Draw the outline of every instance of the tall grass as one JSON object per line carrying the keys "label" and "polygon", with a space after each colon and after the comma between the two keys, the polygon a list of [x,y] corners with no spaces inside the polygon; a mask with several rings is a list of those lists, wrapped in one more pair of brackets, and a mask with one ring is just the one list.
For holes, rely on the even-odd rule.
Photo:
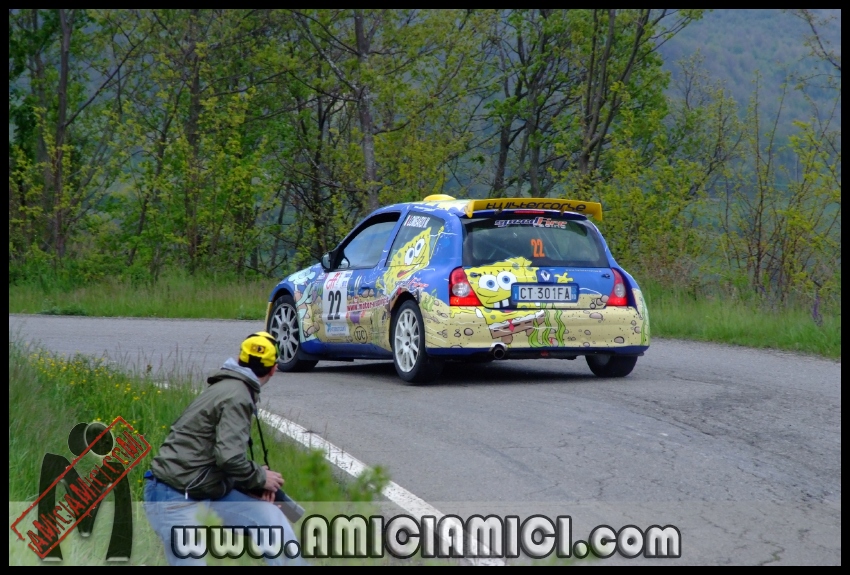
{"label": "tall grass", "polygon": [[221,279],[210,276],[192,276],[175,271],[164,276],[156,283],[131,281],[127,279],[118,279],[70,288],[59,282],[45,281],[33,284],[9,285],[9,313],[37,313],[55,315],[80,315],[114,317],[210,318],[255,320],[264,318],[269,294],[276,281],[270,280],[254,280],[238,281],[231,278]]}
{"label": "tall grass", "polygon": [[817,325],[811,309],[798,305],[790,304],[775,309],[754,297],[726,296],[719,292],[693,292],[680,288],[669,288],[653,282],[642,282],[649,312],[651,329],[654,336],[709,341],[761,348],[770,348],[816,354],[832,358],[841,358],[841,326],[840,305],[827,306],[821,313],[821,325]]}

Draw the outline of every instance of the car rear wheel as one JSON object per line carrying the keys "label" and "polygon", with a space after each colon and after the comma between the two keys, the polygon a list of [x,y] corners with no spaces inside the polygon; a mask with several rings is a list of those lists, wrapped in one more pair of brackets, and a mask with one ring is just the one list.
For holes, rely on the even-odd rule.
{"label": "car rear wheel", "polygon": [[391,331],[392,337],[392,347],[394,364],[399,377],[409,383],[425,383],[435,381],[443,369],[444,361],[429,357],[425,349],[425,339],[424,324],[418,305],[413,301],[404,301],[393,316]]}
{"label": "car rear wheel", "polygon": [[298,312],[293,298],[289,295],[283,295],[275,301],[268,325],[268,332],[277,339],[280,349],[280,355],[278,359],[278,370],[288,372],[302,372],[312,369],[319,362],[314,360],[306,360],[298,359],[298,353],[300,345],[300,331],[298,321]]}
{"label": "car rear wheel", "polygon": [[592,355],[586,355],[586,360],[589,367],[596,376],[603,377],[624,377],[630,374],[635,366],[637,361],[637,356]]}

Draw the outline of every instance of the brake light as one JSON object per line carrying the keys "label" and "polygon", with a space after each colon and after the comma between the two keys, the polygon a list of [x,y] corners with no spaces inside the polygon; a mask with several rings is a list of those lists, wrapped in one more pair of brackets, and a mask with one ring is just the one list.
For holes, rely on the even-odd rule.
{"label": "brake light", "polygon": [[608,306],[627,306],[628,304],[626,296],[626,289],[624,281],[621,274],[615,269],[611,269],[614,276],[614,285],[612,291],[606,304]]}
{"label": "brake light", "polygon": [[545,214],[546,212],[542,210],[514,210],[513,213],[518,214]]}
{"label": "brake light", "polygon": [[450,301],[450,306],[480,306],[482,305],[476,294],[472,289],[464,270],[461,266],[451,272],[449,281]]}

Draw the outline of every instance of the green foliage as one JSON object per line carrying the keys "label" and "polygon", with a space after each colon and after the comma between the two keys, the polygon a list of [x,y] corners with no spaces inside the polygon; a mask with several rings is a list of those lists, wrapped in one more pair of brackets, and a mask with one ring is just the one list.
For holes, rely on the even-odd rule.
{"label": "green foliage", "polygon": [[[814,117],[808,122],[797,122],[787,145],[782,144],[777,131],[783,118],[781,101],[776,116],[766,120],[761,109],[758,80],[747,113],[741,120],[735,101],[702,70],[700,56],[683,63],[674,88],[682,92],[665,111],[641,112],[640,118],[626,108],[621,113],[605,154],[604,173],[590,188],[591,195],[605,205],[605,218],[600,225],[616,258],[642,281],[649,278],[672,288],[706,288],[732,297],[744,290],[758,296],[758,307],[786,306],[810,309],[809,317],[816,326],[823,325],[822,307],[837,300],[840,293],[840,267],[835,264],[836,254],[840,254],[840,130],[834,127],[835,116]],[[793,169],[781,163],[781,157],[793,159]]]}
{"label": "green foliage", "polygon": [[751,290],[767,300],[784,303],[793,298],[817,306],[823,298],[831,298],[840,293],[840,266],[836,265],[836,254],[840,253],[840,134],[832,129],[829,120],[819,124],[815,118],[808,123],[797,122],[786,151],[794,160],[793,170],[778,163],[777,157],[783,150],[777,142],[776,119],[768,120],[771,127],[764,129],[765,120],[759,105],[758,82],[743,128],[741,151],[754,169],[735,170],[724,175],[721,183],[727,192],[722,196],[717,255],[724,265],[717,272],[723,276],[745,273]]}
{"label": "green foliage", "polygon": [[[602,225],[616,258],[634,272],[674,285],[744,286],[772,303],[803,302],[814,307],[840,293],[840,137],[840,26],[834,12],[811,10],[774,11],[606,9],[382,10],[34,10],[10,11],[9,288],[37,287],[37,300],[15,305],[32,311],[102,313],[108,305],[91,302],[68,308],[79,287],[110,284],[117,300],[180,269],[203,284],[206,276],[277,277],[317,261],[374,207],[442,192],[460,197],[555,196],[601,200],[606,213]],[[265,313],[241,301],[221,314],[246,319]],[[159,303],[144,314],[177,314]],[[758,67],[763,70],[755,94],[748,87]]]}
{"label": "green foliage", "polygon": [[114,123],[121,115],[116,113],[116,99],[108,97],[121,61],[133,51],[132,42],[117,41],[116,23],[99,18],[84,10],[13,10],[10,14],[10,121],[15,121],[14,136],[10,142],[10,266],[26,268],[34,262],[38,267],[46,254],[55,271],[66,257],[74,258],[89,251],[89,240],[107,223],[97,216],[97,206],[104,198],[120,167],[106,151],[112,138]]}

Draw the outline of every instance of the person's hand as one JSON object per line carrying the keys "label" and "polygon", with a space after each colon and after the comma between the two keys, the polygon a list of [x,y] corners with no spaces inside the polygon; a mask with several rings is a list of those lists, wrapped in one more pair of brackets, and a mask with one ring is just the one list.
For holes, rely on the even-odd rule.
{"label": "person's hand", "polygon": [[264,485],[264,489],[276,493],[279,488],[284,484],[284,480],[281,474],[275,471],[270,470],[266,468],[266,480]]}
{"label": "person's hand", "polygon": [[276,491],[265,490],[260,498],[264,501],[271,502],[273,503],[275,501]]}

